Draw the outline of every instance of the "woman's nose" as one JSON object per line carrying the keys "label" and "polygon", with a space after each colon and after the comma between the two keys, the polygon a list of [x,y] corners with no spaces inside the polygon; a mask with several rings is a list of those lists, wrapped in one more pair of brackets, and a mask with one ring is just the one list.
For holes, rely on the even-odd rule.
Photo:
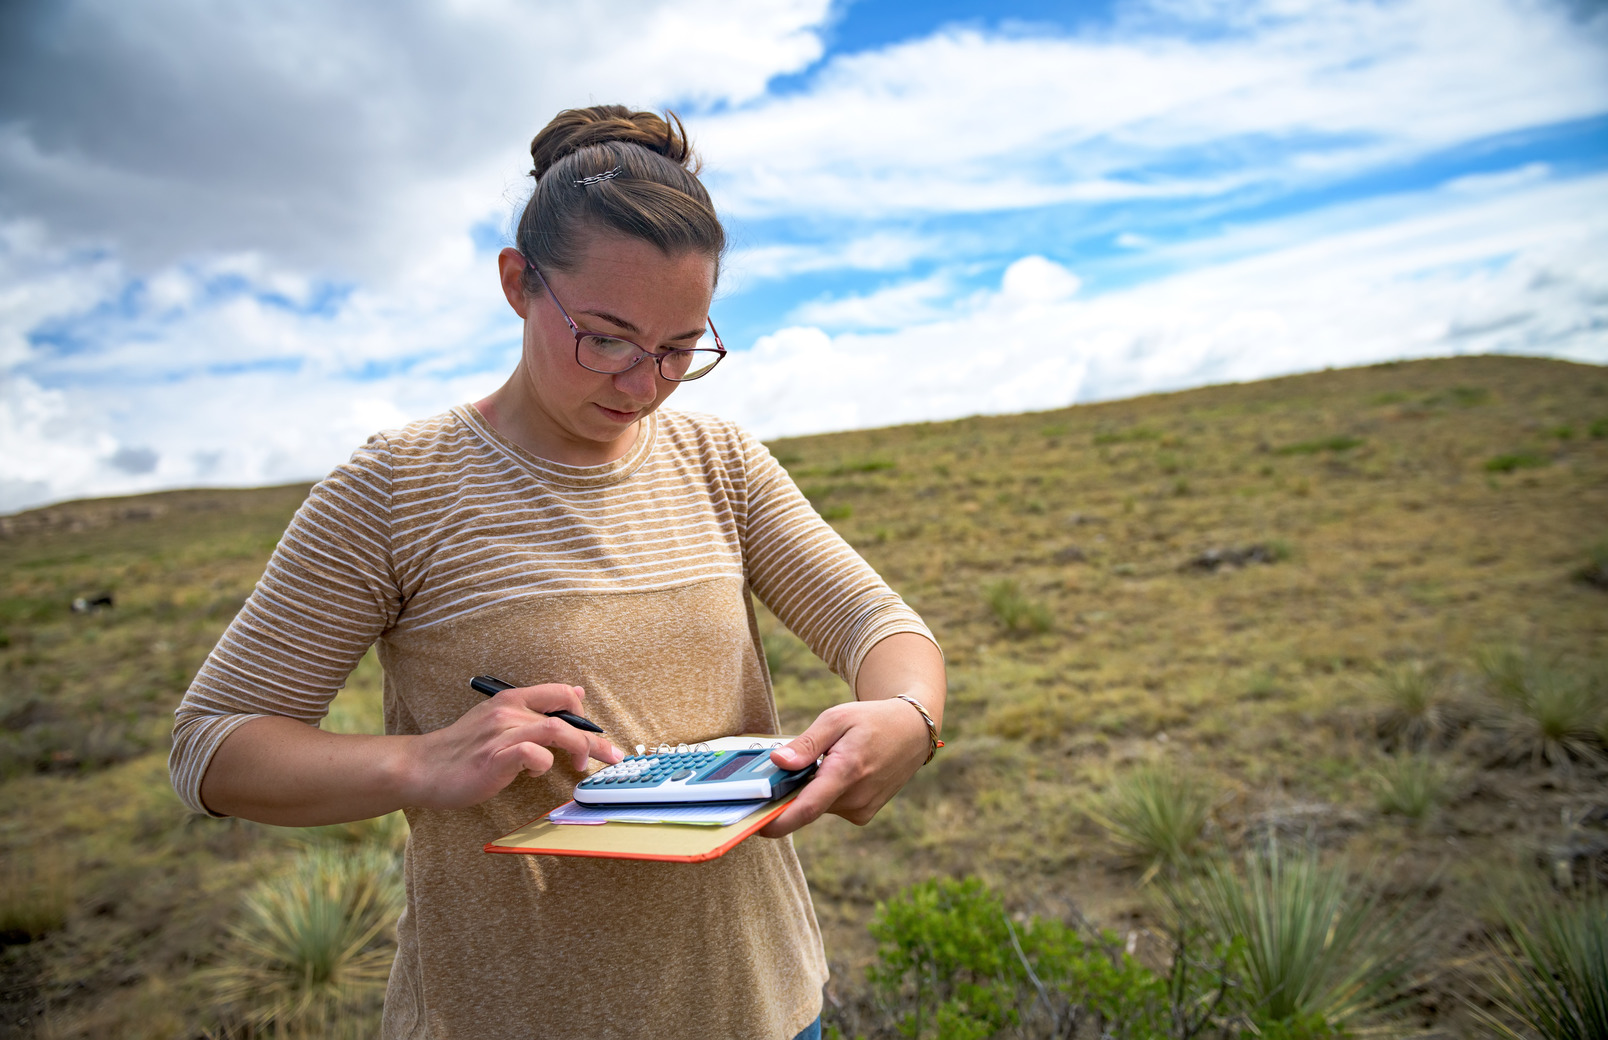
{"label": "woman's nose", "polygon": [[614,376],[614,382],[617,389],[639,400],[651,399],[656,393],[657,367],[652,357],[644,355],[630,368]]}

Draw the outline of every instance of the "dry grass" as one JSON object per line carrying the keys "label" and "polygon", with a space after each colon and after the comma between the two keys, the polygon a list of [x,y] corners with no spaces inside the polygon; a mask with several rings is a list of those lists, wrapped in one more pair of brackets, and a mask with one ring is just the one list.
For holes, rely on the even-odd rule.
{"label": "dry grass", "polygon": [[[1387,853],[1403,887],[1436,879],[1443,935],[1459,936],[1488,864],[1508,850],[1546,846],[1601,793],[1600,767],[1572,756],[1569,774],[1524,757],[1495,765],[1478,741],[1447,741],[1437,756],[1468,776],[1423,827],[1400,828],[1375,813],[1377,676],[1411,660],[1444,662],[1448,676],[1473,668],[1479,647],[1513,644],[1583,675],[1608,660],[1608,592],[1575,577],[1587,548],[1608,536],[1608,437],[1542,438],[1547,429],[1593,430],[1608,414],[1608,373],[1597,367],[1514,358],[1465,358],[1330,372],[1059,410],[794,439],[772,445],[824,514],[930,622],[944,646],[951,684],[943,752],[867,829],[828,819],[797,835],[835,968],[834,994],[851,1004],[873,949],[865,932],[873,904],[925,876],[981,874],[1015,907],[1058,914],[1074,905],[1091,920],[1144,930],[1154,911],[1135,885],[1144,868],[1127,862],[1088,813],[1106,780],[1164,751],[1225,793],[1216,813],[1227,842],[1270,829],[1310,833],[1323,848]],[[161,1007],[194,1036],[205,1026],[206,995],[193,984],[194,966],[216,956],[241,892],[294,858],[306,842],[272,829],[188,818],[167,790],[162,761],[171,708],[252,584],[304,487],[240,492],[192,492],[61,506],[6,523],[0,538],[0,798],[6,806],[0,853],[59,846],[74,895],[61,927],[26,948],[41,967],[33,982],[63,1036],[142,1035],[134,1006]],[[761,609],[784,727],[797,728],[847,691]],[[1007,580],[1054,621],[1047,632],[1008,631],[979,590]],[[374,724],[380,675],[369,662],[337,701],[337,726]],[[1425,1004],[1421,1024],[1454,1034],[1474,1029],[1461,1005],[1445,996]],[[1186,569],[1206,551],[1277,545],[1270,561]],[[1528,452],[1546,464],[1487,471],[1488,459]],[[111,610],[74,615],[73,598],[112,593]],[[1456,960],[1455,937],[1428,955]]]}

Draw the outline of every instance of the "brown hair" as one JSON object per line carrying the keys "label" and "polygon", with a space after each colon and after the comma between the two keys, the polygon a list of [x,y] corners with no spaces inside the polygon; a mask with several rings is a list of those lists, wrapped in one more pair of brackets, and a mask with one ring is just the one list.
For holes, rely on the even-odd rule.
{"label": "brown hair", "polygon": [[[571,271],[578,262],[581,238],[589,230],[607,230],[650,242],[668,255],[691,252],[707,255],[718,263],[725,246],[725,233],[697,173],[700,167],[684,127],[674,112],[665,117],[615,104],[561,111],[531,142],[535,188],[518,223],[516,246],[533,266],[548,270]],[[527,269],[524,280],[527,293],[542,291],[533,271]]]}

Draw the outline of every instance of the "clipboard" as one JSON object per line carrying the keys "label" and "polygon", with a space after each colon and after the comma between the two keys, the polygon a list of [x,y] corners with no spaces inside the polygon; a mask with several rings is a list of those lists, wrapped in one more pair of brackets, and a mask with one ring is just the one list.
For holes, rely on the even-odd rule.
{"label": "clipboard", "polygon": [[519,829],[483,846],[486,853],[499,853],[616,858],[668,862],[699,863],[720,857],[779,815],[800,792],[796,790],[781,798],[759,807],[736,823],[715,827],[678,824],[608,823],[592,826],[551,823],[546,814]]}

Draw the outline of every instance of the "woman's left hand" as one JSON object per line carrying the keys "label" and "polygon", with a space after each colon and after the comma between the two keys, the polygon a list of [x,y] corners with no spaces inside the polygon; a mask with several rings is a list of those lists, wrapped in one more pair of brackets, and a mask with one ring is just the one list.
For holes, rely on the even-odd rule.
{"label": "woman's left hand", "polygon": [[918,712],[905,701],[895,699],[838,704],[822,713],[803,735],[773,752],[771,758],[781,769],[798,769],[824,755],[817,772],[788,807],[759,833],[768,837],[781,837],[829,812],[864,826],[909,780],[925,760],[928,752],[927,729]]}
{"label": "woman's left hand", "polygon": [[824,755],[816,774],[780,815],[759,832],[766,837],[781,837],[830,812],[863,827],[910,779],[929,757],[928,727],[916,708],[896,695],[909,692],[942,722],[944,675],[941,655],[929,639],[905,632],[883,639],[866,656],[856,683],[862,700],[835,705],[823,712],[805,732],[784,747],[772,752],[771,758],[781,769],[798,769]]}

